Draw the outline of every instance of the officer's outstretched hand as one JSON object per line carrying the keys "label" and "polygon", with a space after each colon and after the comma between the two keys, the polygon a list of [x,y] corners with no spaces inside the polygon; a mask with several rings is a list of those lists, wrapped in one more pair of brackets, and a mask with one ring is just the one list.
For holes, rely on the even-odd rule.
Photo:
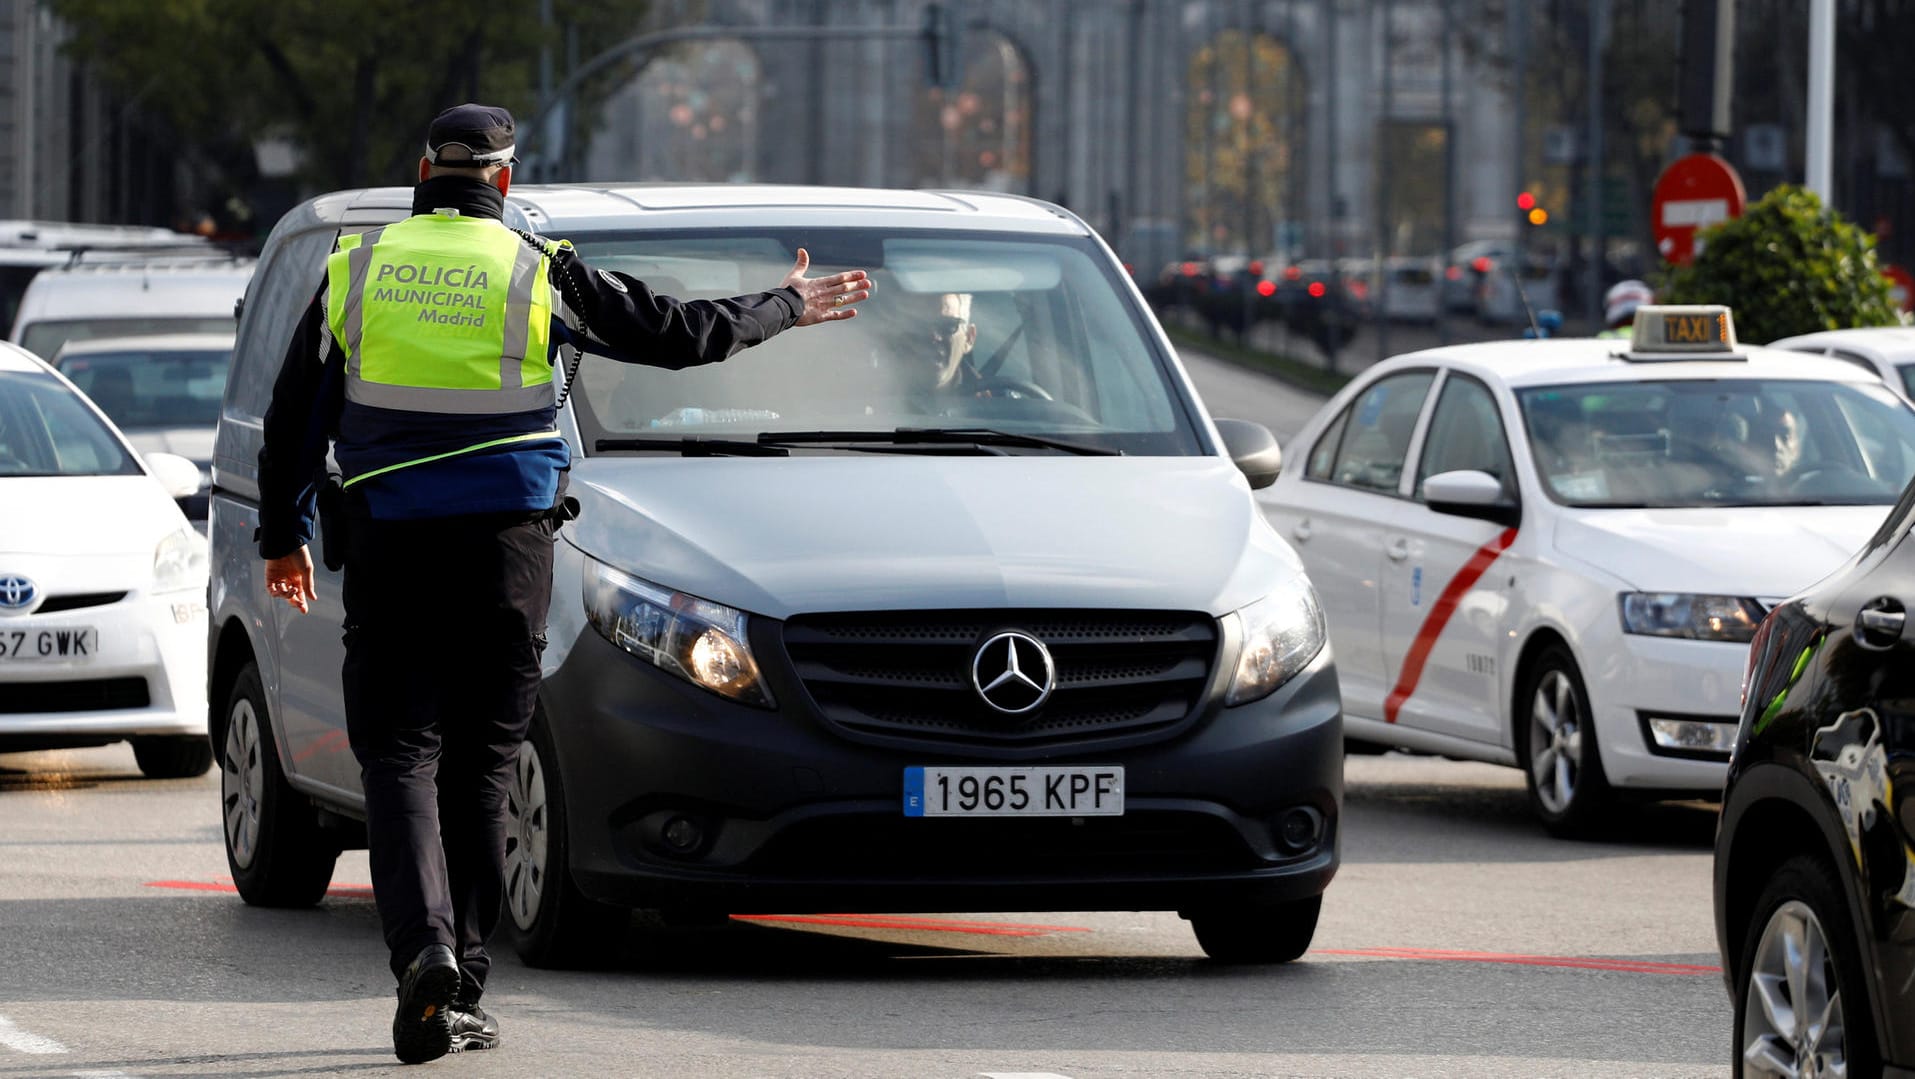
{"label": "officer's outstretched hand", "polygon": [[805,305],[795,326],[807,326],[825,322],[852,318],[857,314],[854,305],[870,296],[871,282],[865,270],[854,270],[815,279],[807,279],[804,275],[810,264],[808,252],[801,247],[797,252],[794,266],[779,286],[796,288]]}
{"label": "officer's outstretched hand", "polygon": [[290,554],[267,560],[265,573],[268,595],[282,598],[302,613],[309,611],[309,603],[316,598],[313,582],[313,564],[307,547],[303,546]]}

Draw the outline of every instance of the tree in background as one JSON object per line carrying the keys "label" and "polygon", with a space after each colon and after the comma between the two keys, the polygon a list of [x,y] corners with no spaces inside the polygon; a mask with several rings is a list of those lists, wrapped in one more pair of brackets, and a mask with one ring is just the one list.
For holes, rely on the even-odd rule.
{"label": "tree in background", "polygon": [[1699,251],[1692,265],[1669,270],[1658,292],[1660,302],[1676,304],[1721,303],[1733,307],[1739,337],[1759,344],[1794,335],[1840,328],[1899,324],[1900,320],[1875,253],[1875,238],[1824,205],[1813,192],[1786,184],[1776,188],[1737,217],[1705,229],[1698,236]]}
{"label": "tree in background", "polygon": [[[315,190],[410,182],[428,120],[444,107],[471,99],[503,105],[527,121],[536,105],[540,49],[555,46],[568,24],[591,52],[637,33],[647,0],[551,0],[555,20],[549,28],[540,22],[540,0],[499,0],[480,11],[464,0],[145,0],[50,0],[50,7],[73,31],[69,48],[112,86],[166,125],[184,160],[214,185],[241,192],[253,181],[253,146],[263,139],[287,138],[300,153],[300,183]],[[598,102],[628,71],[597,80],[573,115],[573,135],[582,136]],[[521,131],[521,146],[532,140],[533,132]]]}

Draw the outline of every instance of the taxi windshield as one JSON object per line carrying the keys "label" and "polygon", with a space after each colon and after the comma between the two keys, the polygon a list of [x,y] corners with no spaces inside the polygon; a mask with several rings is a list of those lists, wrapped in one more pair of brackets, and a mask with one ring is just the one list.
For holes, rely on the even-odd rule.
{"label": "taxi windshield", "polygon": [[1915,472],[1915,413],[1883,385],[1782,379],[1648,381],[1539,387],[1518,391],[1532,453],[1546,493],[1556,502],[1577,507],[1668,507],[1892,504]]}
{"label": "taxi windshield", "polygon": [[70,389],[55,378],[40,372],[0,372],[0,478],[68,476],[137,475],[141,469],[110,430]]}
{"label": "taxi windshield", "polygon": [[572,236],[584,260],[595,269],[627,272],[659,293],[680,299],[719,298],[771,289],[786,275],[800,244],[811,254],[811,277],[862,267],[873,279],[873,295],[851,320],[787,332],[724,362],[675,371],[586,356],[573,398],[588,454],[604,439],[646,441],[685,438],[744,440],[790,432],[893,432],[900,428],[983,429],[1131,454],[1187,455],[1201,452],[1190,410],[1171,375],[1170,365],[1100,252],[1089,239],[981,233],[771,228],[714,232],[654,232],[628,237]]}

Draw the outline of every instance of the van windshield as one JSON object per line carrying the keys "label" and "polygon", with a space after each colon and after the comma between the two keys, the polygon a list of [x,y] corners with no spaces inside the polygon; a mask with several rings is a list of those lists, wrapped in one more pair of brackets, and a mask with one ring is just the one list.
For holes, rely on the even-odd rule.
{"label": "van windshield", "polygon": [[587,452],[602,438],[705,438],[733,440],[794,431],[892,431],[898,428],[985,428],[1135,454],[1186,455],[1201,453],[1191,413],[1163,354],[1102,254],[1089,239],[950,232],[914,233],[860,229],[768,229],[759,234],[740,230],[572,238],[591,267],[630,273],[660,293],[682,299],[726,297],[774,288],[788,271],[800,244],[811,253],[813,277],[859,267],[870,271],[874,292],[852,320],[787,332],[722,363],[674,371],[586,356],[574,398]]}
{"label": "van windshield", "polygon": [[168,316],[122,317],[35,321],[26,326],[19,342],[21,346],[45,359],[52,359],[68,341],[110,337],[124,337],[174,333],[232,333],[236,319],[230,314],[208,316]]}

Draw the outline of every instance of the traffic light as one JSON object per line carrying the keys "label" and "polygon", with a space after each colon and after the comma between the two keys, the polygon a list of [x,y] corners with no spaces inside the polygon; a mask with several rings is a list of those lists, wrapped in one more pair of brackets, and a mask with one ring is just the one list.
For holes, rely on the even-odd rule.
{"label": "traffic light", "polygon": [[960,25],[958,19],[947,3],[928,3],[924,9],[922,29],[927,77],[932,86],[944,89],[947,93],[956,91],[962,83]]}
{"label": "traffic light", "polygon": [[1549,219],[1549,212],[1541,206],[1535,196],[1529,191],[1524,191],[1519,193],[1516,200],[1517,206],[1524,219],[1529,225],[1538,227],[1546,224]]}

